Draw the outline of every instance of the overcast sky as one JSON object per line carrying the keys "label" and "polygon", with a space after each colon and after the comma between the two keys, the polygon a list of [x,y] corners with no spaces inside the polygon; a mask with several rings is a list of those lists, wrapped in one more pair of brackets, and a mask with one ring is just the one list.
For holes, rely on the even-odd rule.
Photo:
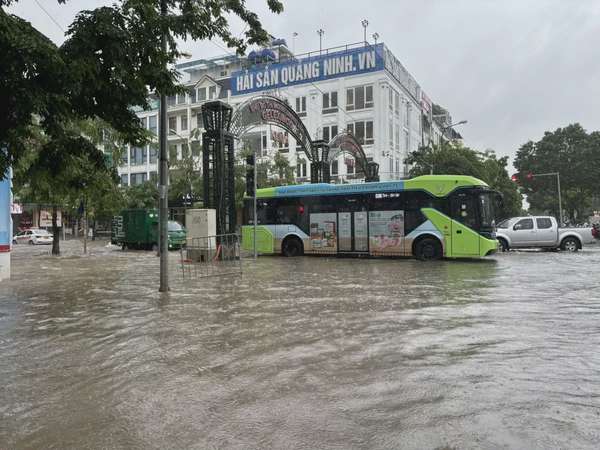
{"label": "overcast sky", "polygon": [[[297,53],[318,49],[319,43],[317,29],[324,28],[324,47],[360,41],[363,33],[361,19],[369,19],[368,36],[376,32],[414,77],[431,99],[449,109],[455,121],[466,119],[468,123],[459,129],[465,139],[465,144],[480,149],[492,148],[502,155],[514,155],[519,146],[530,139],[538,140],[544,132],[578,121],[588,130],[599,130],[600,108],[596,106],[600,97],[600,58],[597,53],[600,40],[600,2],[595,0],[392,0],[284,0],[286,9],[279,17],[268,12],[265,0],[247,0],[248,6],[259,14],[267,30],[275,36],[285,38],[292,48],[292,32],[298,32],[294,47]],[[58,44],[64,40],[63,32],[41,9],[34,0],[22,0],[10,10],[29,21]],[[54,0],[37,0],[65,30],[77,11],[113,2],[98,0],[72,0],[62,7]],[[213,42],[183,43],[183,48],[197,58],[222,55],[225,51]],[[232,23],[235,33],[242,31],[239,23]]]}

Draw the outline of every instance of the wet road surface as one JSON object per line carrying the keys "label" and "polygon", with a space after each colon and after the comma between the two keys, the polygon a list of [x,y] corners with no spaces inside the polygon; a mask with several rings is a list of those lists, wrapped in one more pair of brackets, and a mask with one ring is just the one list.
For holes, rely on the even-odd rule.
{"label": "wet road surface", "polygon": [[[411,260],[375,260],[265,257],[244,263],[243,277],[183,281],[175,267],[171,275],[172,293],[163,296],[157,292],[158,258],[147,252],[123,252],[95,243],[91,256],[81,257],[75,243],[67,241],[65,255],[57,259],[44,255],[48,248],[16,247],[13,257],[13,280],[0,285],[0,448],[306,448],[346,449],[445,448],[600,448],[600,247],[574,254],[529,252],[502,254],[484,261],[424,263]],[[171,254],[173,266],[179,256]]]}

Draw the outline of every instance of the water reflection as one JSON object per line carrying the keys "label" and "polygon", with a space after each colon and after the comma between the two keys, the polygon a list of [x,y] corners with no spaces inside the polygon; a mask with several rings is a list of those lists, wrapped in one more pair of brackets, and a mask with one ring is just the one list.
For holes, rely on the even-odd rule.
{"label": "water reflection", "polygon": [[372,260],[309,258],[264,258],[246,263],[243,277],[184,282],[174,268],[170,295],[156,293],[158,259],[143,252],[122,252],[98,247],[94,257],[53,259],[22,254],[16,258],[16,280],[0,287],[0,448],[70,447],[193,448],[434,448],[447,445],[456,447],[597,448],[600,387],[598,278],[590,275],[589,268],[600,263],[600,250],[591,250],[577,255],[512,253],[484,261],[444,261],[432,264],[409,260]]}

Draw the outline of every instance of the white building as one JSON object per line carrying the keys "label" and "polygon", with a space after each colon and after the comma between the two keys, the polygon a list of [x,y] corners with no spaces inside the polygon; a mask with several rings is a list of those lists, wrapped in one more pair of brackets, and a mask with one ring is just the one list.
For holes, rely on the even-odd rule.
{"label": "white building", "polygon": [[[408,153],[439,139],[441,127],[436,120],[432,120],[433,105],[414,79],[384,44],[371,45],[363,44],[334,48],[295,56],[286,48],[284,40],[274,40],[271,47],[241,58],[230,56],[187,62],[176,67],[184,74],[187,93],[168,98],[169,147],[170,159],[180,158],[189,147],[199,156],[199,134],[192,136],[192,131],[202,126],[200,112],[201,105],[206,101],[219,99],[235,107],[258,94],[276,95],[286,100],[302,119],[312,138],[329,140],[343,130],[349,130],[361,141],[367,157],[378,163],[381,180],[399,179],[407,175],[408,169],[403,162]],[[291,136],[282,129],[272,125],[262,125],[247,133],[239,145],[249,145],[260,151],[261,157],[270,158],[278,151],[287,156],[291,165],[296,167],[296,175],[298,182],[310,180],[310,165],[307,158]],[[147,146],[143,148],[131,148],[125,165],[119,169],[123,185],[138,184],[157,175],[157,146]],[[331,166],[332,181],[361,179],[361,174],[355,174],[355,164],[351,157],[342,154]],[[158,127],[158,103],[154,98],[151,110],[137,112],[145,128],[156,131]]]}

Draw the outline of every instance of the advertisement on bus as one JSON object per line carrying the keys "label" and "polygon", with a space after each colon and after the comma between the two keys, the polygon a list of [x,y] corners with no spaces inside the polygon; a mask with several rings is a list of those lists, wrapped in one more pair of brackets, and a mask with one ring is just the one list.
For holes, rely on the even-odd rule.
{"label": "advertisement on bus", "polygon": [[337,220],[336,213],[319,213],[310,215],[310,246],[313,251],[322,252],[337,252],[337,232],[336,228]]}
{"label": "advertisement on bus", "polygon": [[369,226],[370,244],[371,252],[375,254],[388,254],[393,255],[402,253],[403,240],[404,234],[404,211],[397,210],[395,211],[373,211],[369,212]]}

